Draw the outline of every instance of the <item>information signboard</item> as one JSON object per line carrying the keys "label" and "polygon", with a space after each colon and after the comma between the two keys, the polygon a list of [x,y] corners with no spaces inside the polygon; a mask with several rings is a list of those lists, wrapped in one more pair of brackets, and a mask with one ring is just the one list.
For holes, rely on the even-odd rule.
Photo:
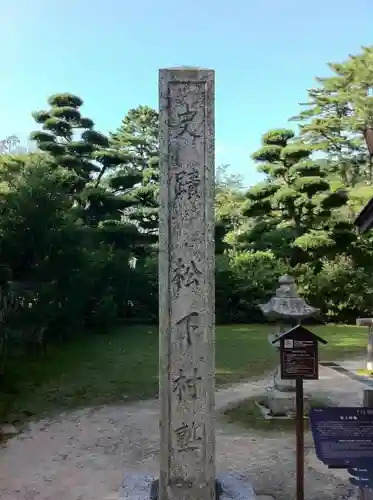
{"label": "information signboard", "polygon": [[318,379],[318,341],[312,338],[308,339],[302,339],[282,338],[280,342],[281,370],[281,379],[293,379],[297,378],[308,379]]}
{"label": "information signboard", "polygon": [[296,379],[296,500],[304,500],[304,410],[303,379],[318,379],[318,342],[325,344],[328,342],[299,324],[298,324],[275,339],[272,344],[280,343],[281,378],[286,379]]}
{"label": "information signboard", "polygon": [[329,407],[327,408],[313,408],[310,412],[310,417],[311,427],[315,445],[317,457],[326,465],[338,467],[352,467],[373,468],[373,408],[345,407]]}
{"label": "information signboard", "polygon": [[352,468],[348,468],[347,471],[352,477],[349,478],[350,483],[355,486],[362,488],[368,488],[373,489],[373,469]]}

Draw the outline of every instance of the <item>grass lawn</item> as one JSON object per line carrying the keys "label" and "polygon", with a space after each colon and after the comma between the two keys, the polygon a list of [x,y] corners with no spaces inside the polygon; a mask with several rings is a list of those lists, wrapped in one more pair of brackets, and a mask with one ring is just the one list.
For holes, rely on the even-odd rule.
{"label": "grass lawn", "polygon": [[[21,422],[29,418],[35,419],[44,415],[85,406],[97,406],[102,404],[121,403],[129,400],[156,397],[158,387],[158,335],[156,327],[140,326],[126,326],[105,334],[89,334],[71,342],[52,349],[43,357],[33,360],[18,360],[12,363],[3,380],[0,389],[0,421]],[[275,366],[278,359],[276,352],[268,343],[267,336],[271,329],[268,325],[226,325],[216,327],[216,380],[218,385],[234,382],[261,374]],[[336,360],[364,354],[367,337],[367,329],[363,327],[329,325],[310,328],[317,334],[329,341],[328,345],[321,347],[320,360]]]}
{"label": "grass lawn", "polygon": [[[269,432],[278,432],[295,431],[295,419],[265,419],[262,414],[256,403],[261,398],[255,397],[257,398],[249,398],[230,408],[224,411],[224,418],[230,423],[238,424],[245,428]],[[315,397],[309,401],[309,407],[315,407],[319,408],[328,406],[329,402],[325,398]],[[305,413],[304,426],[305,430],[309,430],[309,420]]]}
{"label": "grass lawn", "polygon": [[357,371],[357,374],[360,375],[369,377],[373,377],[373,371],[366,369],[361,369]]}

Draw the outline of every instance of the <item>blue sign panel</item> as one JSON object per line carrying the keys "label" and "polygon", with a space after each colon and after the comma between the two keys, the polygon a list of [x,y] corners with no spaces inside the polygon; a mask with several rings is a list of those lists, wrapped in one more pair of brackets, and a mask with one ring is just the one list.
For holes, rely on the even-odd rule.
{"label": "blue sign panel", "polygon": [[367,468],[373,468],[373,408],[349,407],[331,407],[327,408],[313,408],[310,412],[310,419],[313,437],[315,445],[317,457],[326,465],[339,467],[344,466]]}
{"label": "blue sign panel", "polygon": [[373,489],[373,470],[365,468],[347,468],[347,472],[353,477],[349,478],[350,483],[355,486],[362,488],[368,488]]}
{"label": "blue sign panel", "polygon": [[349,478],[349,480],[352,485],[362,488],[368,488],[372,489],[373,487],[373,480],[370,478],[365,477],[361,477],[355,478],[357,477],[353,477]]}

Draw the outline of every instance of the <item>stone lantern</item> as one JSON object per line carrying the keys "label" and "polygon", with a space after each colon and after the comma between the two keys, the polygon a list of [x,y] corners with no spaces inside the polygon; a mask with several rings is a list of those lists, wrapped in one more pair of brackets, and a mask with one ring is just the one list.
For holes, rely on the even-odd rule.
{"label": "stone lantern", "polygon": [[[299,296],[296,287],[294,277],[285,275],[279,278],[278,287],[273,297],[265,304],[261,304],[260,308],[265,317],[270,321],[275,321],[277,325],[275,332],[268,335],[268,340],[271,345],[277,349],[272,343],[277,337],[292,327],[300,323],[305,319],[316,315],[320,310],[307,304],[305,300]],[[273,385],[269,390],[268,399],[268,407],[274,415],[286,415],[295,411],[295,381],[291,380],[282,380],[279,365],[274,376]]]}

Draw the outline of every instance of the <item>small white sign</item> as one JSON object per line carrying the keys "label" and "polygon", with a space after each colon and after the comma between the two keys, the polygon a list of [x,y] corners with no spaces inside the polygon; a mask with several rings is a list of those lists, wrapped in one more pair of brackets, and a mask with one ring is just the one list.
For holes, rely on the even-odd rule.
{"label": "small white sign", "polygon": [[293,349],[293,340],[291,339],[284,339],[284,348],[289,349]]}

